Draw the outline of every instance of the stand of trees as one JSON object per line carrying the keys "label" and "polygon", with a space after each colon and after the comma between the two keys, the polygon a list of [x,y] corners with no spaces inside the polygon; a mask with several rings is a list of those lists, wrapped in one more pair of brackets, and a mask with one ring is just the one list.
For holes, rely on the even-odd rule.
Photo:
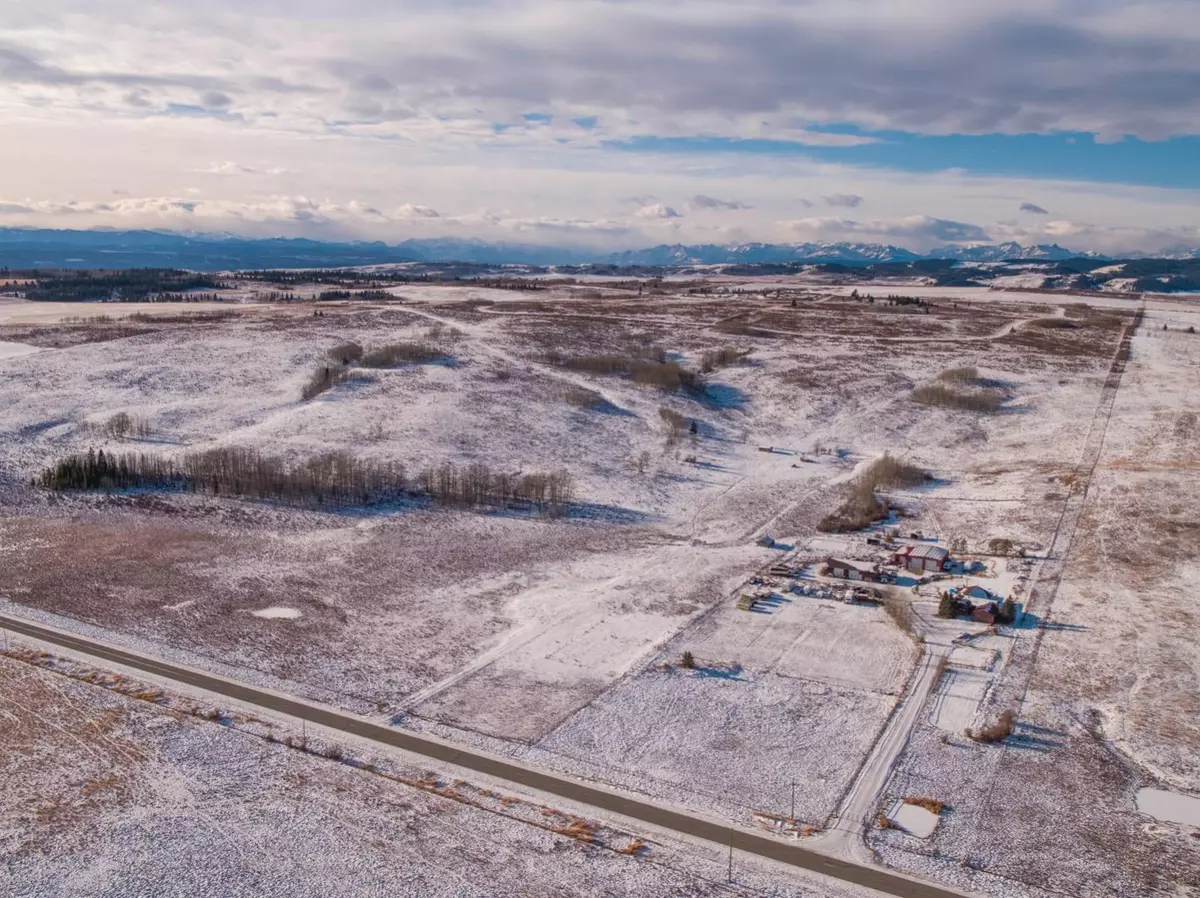
{"label": "stand of trees", "polygon": [[95,451],[69,456],[44,471],[35,482],[44,489],[60,491],[85,490],[164,489],[276,501],[297,506],[329,506],[362,505],[408,497],[428,498],[438,503],[464,508],[532,508],[555,517],[564,513],[574,497],[573,477],[566,471],[497,474],[481,463],[458,468],[450,463],[424,469],[411,481],[402,463],[362,460],[345,451],[331,452],[293,463],[249,449],[225,448],[183,455],[178,461],[146,454]]}
{"label": "stand of trees", "polygon": [[132,269],[128,270],[114,270],[38,272],[33,284],[25,286],[22,292],[26,299],[45,301],[91,301],[104,300],[127,301],[169,301],[173,302],[209,300],[216,298],[212,296],[200,296],[189,291],[224,289],[225,285],[208,275],[174,269]]}

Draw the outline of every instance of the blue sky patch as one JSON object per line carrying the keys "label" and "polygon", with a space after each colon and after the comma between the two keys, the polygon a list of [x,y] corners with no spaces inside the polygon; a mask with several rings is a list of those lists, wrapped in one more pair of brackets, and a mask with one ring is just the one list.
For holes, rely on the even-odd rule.
{"label": "blue sky patch", "polygon": [[1153,142],[1130,138],[1114,143],[1097,142],[1092,135],[1083,133],[1059,133],[1047,135],[977,135],[924,136],[898,131],[864,132],[849,126],[826,126],[808,129],[817,133],[848,134],[873,138],[875,142],[852,146],[821,146],[781,140],[743,140],[709,137],[663,138],[649,136],[607,142],[605,146],[626,151],[688,154],[721,152],[808,158],[820,161],[923,173],[960,169],[971,174],[1103,182],[1170,188],[1200,188],[1200,137],[1185,137]]}

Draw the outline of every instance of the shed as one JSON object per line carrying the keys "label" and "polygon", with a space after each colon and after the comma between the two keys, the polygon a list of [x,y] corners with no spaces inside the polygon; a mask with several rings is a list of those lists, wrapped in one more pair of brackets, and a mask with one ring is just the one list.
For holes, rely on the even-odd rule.
{"label": "shed", "polygon": [[826,559],[826,575],[839,579],[867,582],[878,582],[880,578],[879,565],[869,562],[839,559],[831,557]]}
{"label": "shed", "polygon": [[927,544],[906,545],[893,552],[892,563],[918,573],[940,571],[944,570],[949,560],[949,551],[941,546]]}

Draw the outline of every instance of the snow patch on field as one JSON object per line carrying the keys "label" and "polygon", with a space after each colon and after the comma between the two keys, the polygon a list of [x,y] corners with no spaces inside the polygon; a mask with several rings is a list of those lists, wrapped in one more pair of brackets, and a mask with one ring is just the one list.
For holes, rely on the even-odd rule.
{"label": "snow patch on field", "polygon": [[42,351],[40,347],[20,343],[5,341],[0,341],[0,361],[19,358]]}

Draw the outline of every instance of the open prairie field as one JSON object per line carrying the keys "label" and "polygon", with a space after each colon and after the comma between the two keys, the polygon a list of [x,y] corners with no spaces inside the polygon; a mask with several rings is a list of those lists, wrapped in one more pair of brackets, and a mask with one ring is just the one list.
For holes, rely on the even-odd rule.
{"label": "open prairie field", "polygon": [[[1076,841],[1054,841],[1042,866],[1028,865],[1030,802],[1050,801],[1038,777],[1090,783],[1061,799],[1111,838],[1137,841],[1147,860],[1119,889],[1169,876],[1153,858],[1168,843],[1185,870],[1198,849],[1186,834],[1143,831],[1133,801],[1141,784],[1197,791],[1196,654],[1188,586],[1195,587],[1185,471],[1194,466],[1195,416],[1188,410],[1200,349],[1186,305],[1148,311],[1119,391],[1112,388],[1111,367],[1137,306],[1115,298],[1096,309],[1053,294],[924,293],[896,303],[897,287],[832,291],[749,281],[727,294],[657,286],[643,295],[602,282],[525,290],[426,285],[390,289],[391,298],[330,302],[258,302],[251,287],[235,301],[187,311],[5,302],[0,312],[0,609],[491,751],[745,824],[789,812],[791,783],[807,838],[832,840],[877,777],[883,800],[931,792],[954,808],[930,840],[876,827],[876,804],[866,801],[870,842],[887,862],[1003,892],[1011,882],[1079,894],[1093,867]],[[1038,585],[1017,625],[939,620],[936,582],[895,579],[883,604],[833,600],[822,566],[831,555],[886,560],[863,533],[817,533],[885,453],[930,474],[928,480],[880,486],[899,536],[946,546],[997,591]],[[979,726],[1008,706],[1018,708],[1023,744],[979,744],[952,730]],[[878,758],[915,703],[921,707],[893,778]],[[781,563],[826,591],[806,592],[761,583]],[[76,489],[90,450],[125,464]],[[748,588],[771,592],[745,609],[735,604]],[[148,752],[143,730],[121,738]],[[1002,833],[984,851],[978,833]],[[960,645],[964,628],[985,642]]]}

